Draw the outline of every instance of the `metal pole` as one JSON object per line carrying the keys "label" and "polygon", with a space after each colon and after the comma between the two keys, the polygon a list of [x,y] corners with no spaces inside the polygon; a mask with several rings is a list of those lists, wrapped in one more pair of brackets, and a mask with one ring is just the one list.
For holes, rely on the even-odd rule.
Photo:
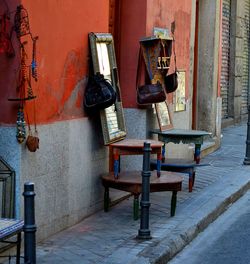
{"label": "metal pole", "polygon": [[246,154],[243,164],[246,165],[250,165],[250,103],[248,106],[248,115],[247,130],[246,148]]}
{"label": "metal pole", "polygon": [[36,232],[35,217],[34,196],[35,198],[34,188],[34,184],[30,182],[28,182],[24,184],[24,190],[23,194],[24,198],[24,225],[23,229],[24,233],[24,258],[25,264],[36,264],[36,238],[35,234]]}
{"label": "metal pole", "polygon": [[137,238],[140,239],[150,239],[151,237],[149,227],[149,213],[150,201],[149,197],[150,191],[150,178],[151,174],[150,169],[150,156],[151,150],[150,143],[146,142],[144,142],[143,155],[143,161],[142,180],[142,189],[140,207],[141,205],[141,214],[140,229],[138,230],[138,234]]}

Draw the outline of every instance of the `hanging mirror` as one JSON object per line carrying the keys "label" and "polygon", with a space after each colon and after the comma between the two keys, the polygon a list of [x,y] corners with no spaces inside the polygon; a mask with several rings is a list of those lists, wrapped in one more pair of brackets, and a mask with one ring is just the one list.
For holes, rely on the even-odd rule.
{"label": "hanging mirror", "polygon": [[116,60],[114,48],[113,38],[110,33],[89,33],[90,46],[93,66],[94,75],[98,72],[104,75],[105,78],[110,80],[117,93],[117,100],[115,104],[105,109],[100,111],[100,115],[103,134],[104,142],[105,145],[118,141],[126,137],[126,130],[124,117],[122,103],[120,94],[120,90]]}
{"label": "hanging mirror", "polygon": [[172,118],[170,113],[169,110],[168,105],[166,101],[163,102],[155,104],[156,114],[157,114],[157,118],[159,125],[160,131],[162,131],[173,128]]}

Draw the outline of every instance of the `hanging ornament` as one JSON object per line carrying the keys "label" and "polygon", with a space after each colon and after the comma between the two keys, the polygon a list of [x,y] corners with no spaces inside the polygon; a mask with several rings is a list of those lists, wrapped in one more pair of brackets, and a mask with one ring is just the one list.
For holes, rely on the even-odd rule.
{"label": "hanging ornament", "polygon": [[18,7],[17,5],[16,13],[14,19],[14,24],[16,33],[18,38],[19,38],[28,34],[32,34],[30,32],[29,19],[27,10],[22,6],[24,5],[19,5]]}
{"label": "hanging ornament", "polygon": [[37,68],[36,53],[36,43],[38,39],[38,36],[37,36],[33,38],[32,37],[33,45],[32,60],[31,67],[32,65],[32,76],[35,80],[36,82],[38,79]]}
{"label": "hanging ornament", "polygon": [[31,85],[31,70],[32,70],[30,66],[29,69],[29,77],[27,81],[28,85],[27,91],[28,89],[28,98],[34,98],[35,97],[33,93],[33,91]]}
{"label": "hanging ornament", "polygon": [[26,113],[27,120],[28,126],[28,135],[26,141],[26,146],[30,152],[35,152],[38,148],[39,150],[39,140],[37,128],[36,121],[36,115],[35,100],[33,105],[34,115],[34,132],[32,132],[30,124],[29,116],[27,112]]}
{"label": "hanging ornament", "polygon": [[[25,46],[27,42],[23,42],[22,44],[21,42],[21,57],[20,75],[20,79],[19,84],[17,88],[17,90],[19,93],[20,97],[16,98],[10,98],[7,100],[12,101],[23,101],[35,99],[36,97],[33,93],[33,91],[31,85],[31,81],[30,66],[26,64],[27,56],[27,54],[25,50]],[[28,74],[27,69],[29,69],[29,76]]]}
{"label": "hanging ornament", "polygon": [[[33,92],[31,78],[35,79],[37,82],[37,71],[36,48],[36,42],[38,39],[38,37],[33,37],[30,28],[28,13],[26,9],[22,5],[18,5],[15,12],[14,21],[14,29],[16,33],[17,38],[20,44],[20,61],[19,78],[17,88],[18,98],[9,98],[8,101],[18,101],[20,105],[18,109],[16,125],[17,127],[16,138],[19,143],[23,143],[26,137],[24,111],[25,109],[28,126],[29,133],[26,141],[26,145],[29,150],[33,152],[39,148],[39,141],[38,134],[36,126],[36,118],[35,101],[34,104],[34,115],[35,129],[34,133],[32,133],[28,115],[26,107],[24,110],[24,108],[27,100],[31,100],[36,98]],[[29,34],[32,41],[33,48],[32,53],[32,59],[31,63],[27,63],[28,57],[25,48],[27,41],[22,41],[22,37]],[[0,21],[0,54],[1,52],[1,32],[5,30],[6,27],[7,26]]]}
{"label": "hanging ornament", "polygon": [[24,113],[22,104],[20,104],[19,107],[17,114],[16,129],[16,137],[19,144],[23,143],[26,137],[25,124],[26,123],[24,117]]}

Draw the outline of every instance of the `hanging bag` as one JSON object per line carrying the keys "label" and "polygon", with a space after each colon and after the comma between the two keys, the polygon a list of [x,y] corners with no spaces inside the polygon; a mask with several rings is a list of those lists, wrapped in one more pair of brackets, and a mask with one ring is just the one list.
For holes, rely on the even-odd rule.
{"label": "hanging bag", "polygon": [[178,87],[178,76],[177,72],[178,72],[176,64],[176,58],[174,38],[173,39],[173,51],[174,57],[175,69],[174,73],[167,75],[164,77],[165,89],[167,93],[171,93],[175,91]]}
{"label": "hanging bag", "polygon": [[[32,133],[28,112],[26,112],[27,119],[28,125],[28,136],[26,140],[26,146],[30,152],[35,152],[38,148],[39,150],[39,140],[37,128],[36,119],[36,103],[34,100],[33,104],[34,116],[34,133]],[[29,77],[27,81],[28,81],[28,97],[30,98],[34,98],[33,91],[31,85],[31,67],[29,67]]]}
{"label": "hanging bag", "polygon": [[136,84],[137,94],[137,104],[140,105],[145,105],[157,103],[162,102],[166,100],[166,95],[161,83],[159,81],[155,84],[148,84],[140,85],[141,71],[142,62],[143,64],[142,57],[142,51],[140,46],[139,54],[137,70]]}
{"label": "hanging bag", "polygon": [[90,112],[94,112],[99,111],[108,107],[115,103],[116,99],[116,93],[111,83],[108,79],[105,79],[103,75],[99,73],[94,74],[96,75],[90,75],[88,81],[85,91],[84,104],[85,109]]}

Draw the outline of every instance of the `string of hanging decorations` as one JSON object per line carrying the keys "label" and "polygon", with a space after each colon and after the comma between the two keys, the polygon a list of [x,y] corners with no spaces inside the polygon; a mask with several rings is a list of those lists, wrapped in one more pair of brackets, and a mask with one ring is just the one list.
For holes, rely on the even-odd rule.
{"label": "string of hanging decorations", "polygon": [[[28,113],[25,109],[25,102],[37,98],[33,91],[32,86],[32,79],[37,82],[38,78],[36,54],[36,47],[38,36],[33,36],[30,27],[28,12],[23,5],[18,5],[15,11],[10,12],[7,4],[5,0],[2,0],[6,6],[6,10],[0,17],[0,54],[5,53],[9,57],[15,56],[15,52],[11,40],[14,31],[18,41],[20,45],[20,62],[18,83],[16,89],[17,93],[17,97],[7,99],[10,101],[14,101],[19,103],[17,115],[16,126],[16,136],[18,143],[23,143],[26,139],[26,145],[30,151],[35,152],[39,147],[39,140],[37,136],[36,116],[35,109],[35,101],[33,106],[34,110],[34,125],[35,129],[34,136],[31,130]],[[28,42],[27,37],[23,38],[25,36],[30,36],[32,43],[32,58],[30,63],[28,60],[28,56],[26,48]],[[25,125],[26,127],[25,115],[28,122],[28,135],[27,140],[26,135]],[[14,12],[14,22],[11,27],[11,17]]]}

